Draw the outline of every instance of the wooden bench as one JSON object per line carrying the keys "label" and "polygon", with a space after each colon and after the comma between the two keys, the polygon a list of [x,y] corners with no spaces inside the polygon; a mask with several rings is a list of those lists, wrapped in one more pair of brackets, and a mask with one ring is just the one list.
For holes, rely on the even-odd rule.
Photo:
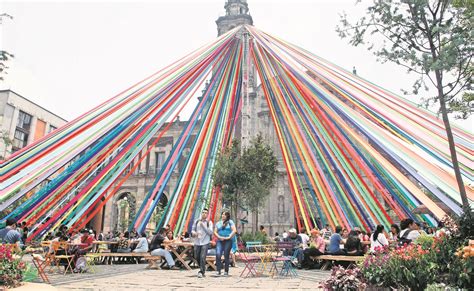
{"label": "wooden bench", "polygon": [[217,271],[217,268],[215,264],[216,264],[216,257],[215,255],[213,256],[207,256],[206,259],[206,264],[211,267],[214,271]]}
{"label": "wooden bench", "polygon": [[143,257],[148,263],[147,269],[159,269],[161,268],[157,265],[157,261],[161,261],[162,259],[162,257],[160,256],[152,255],[149,253],[145,253]]}
{"label": "wooden bench", "polygon": [[325,262],[321,268],[323,270],[327,270],[333,261],[344,261],[356,263],[361,262],[365,260],[365,256],[355,256],[335,255],[322,255],[318,256],[313,256],[309,258],[312,260],[321,260]]}
{"label": "wooden bench", "polygon": [[[151,256],[150,253],[132,253],[134,252],[126,253],[109,253],[106,252],[102,253],[90,253],[95,255],[93,256],[102,257],[114,258],[127,257],[139,258],[152,257],[160,257],[158,256]],[[110,261],[111,264],[113,264],[113,261]],[[138,261],[135,262],[138,264]]]}
{"label": "wooden bench", "polygon": [[[216,262],[216,256],[214,255],[210,256],[207,256],[206,259],[206,265],[210,267],[215,271],[217,271]],[[231,265],[233,267],[237,266],[236,265],[236,257],[235,253],[231,253],[230,255]],[[224,260],[224,256],[222,256],[222,261]]]}

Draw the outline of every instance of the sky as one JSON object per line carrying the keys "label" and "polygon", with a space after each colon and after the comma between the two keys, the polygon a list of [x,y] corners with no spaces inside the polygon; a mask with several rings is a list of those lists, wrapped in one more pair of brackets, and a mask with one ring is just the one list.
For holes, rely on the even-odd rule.
{"label": "sky", "polygon": [[[71,120],[204,44],[212,42],[217,35],[215,20],[225,14],[224,6],[225,0],[194,1],[190,0],[106,1],[16,1],[1,0],[0,13],[8,13],[13,19],[4,19],[0,27],[0,47],[16,56],[8,63],[9,69],[4,81],[0,83],[0,89],[10,89],[66,119]],[[359,75],[401,96],[401,88],[410,89],[417,76],[408,74],[405,69],[392,64],[378,64],[375,57],[363,47],[353,47],[337,35],[335,28],[340,19],[339,15],[345,11],[354,20],[363,16],[364,6],[353,0],[247,0],[255,27],[306,49],[348,70],[355,66]],[[472,132],[473,126],[472,117],[469,121],[455,122]]]}

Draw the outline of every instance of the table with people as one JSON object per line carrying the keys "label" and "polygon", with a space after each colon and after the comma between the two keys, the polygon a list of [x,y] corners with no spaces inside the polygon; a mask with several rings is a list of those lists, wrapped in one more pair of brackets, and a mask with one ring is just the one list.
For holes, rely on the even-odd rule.
{"label": "table with people", "polygon": [[[194,266],[199,266],[197,277],[204,278],[209,265],[216,269],[215,276],[229,276],[231,261],[235,264],[235,257],[241,257],[237,248],[237,232],[235,224],[231,219],[229,212],[223,212],[219,220],[214,225],[207,209],[203,209],[199,218],[194,221],[191,227],[191,233],[176,237],[169,224],[152,236],[148,236],[144,233],[139,234],[135,231],[97,234],[91,229],[84,229],[78,232],[70,230],[64,224],[55,232],[48,233],[42,243],[45,256],[60,258],[53,261],[56,266],[64,266],[66,272],[81,272],[87,269],[87,254],[96,254],[95,258],[103,258],[102,262],[111,262],[117,257],[119,263],[136,262],[143,258],[149,261],[149,268],[157,268],[175,270],[182,268],[189,270]],[[291,263],[297,268],[322,268],[324,263],[342,261],[358,261],[366,255],[385,248],[411,243],[422,234],[437,236],[447,232],[440,221],[437,229],[407,218],[396,224],[392,224],[388,232],[383,225],[377,225],[372,232],[366,232],[357,227],[349,230],[337,225],[333,230],[329,225],[309,230],[309,236],[304,229],[299,232],[293,228],[281,235],[277,234],[272,240],[273,244],[263,245],[251,256],[259,256],[263,274],[267,270],[266,265],[280,255],[295,259]],[[0,242],[21,248],[25,246],[27,235],[23,232],[29,228],[22,223],[18,224],[12,220],[7,220],[5,228],[0,230]],[[278,254],[278,242],[285,242],[287,246],[281,249],[282,253]],[[159,258],[163,260],[160,266],[156,264],[157,259],[149,258]],[[260,232],[268,234],[262,225]]]}

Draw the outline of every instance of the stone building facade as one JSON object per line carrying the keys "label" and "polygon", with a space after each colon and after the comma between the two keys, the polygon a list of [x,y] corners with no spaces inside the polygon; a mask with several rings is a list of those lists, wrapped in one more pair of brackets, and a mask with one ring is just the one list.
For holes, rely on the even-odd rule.
{"label": "stone building facade", "polygon": [[[292,199],[289,190],[287,175],[283,162],[280,147],[277,140],[272,120],[261,88],[257,87],[255,70],[252,65],[245,69],[248,77],[244,79],[244,87],[249,89],[244,93],[242,113],[237,126],[236,134],[241,140],[241,145],[247,145],[250,139],[260,132],[272,147],[278,159],[278,177],[270,195],[260,210],[258,217],[258,225],[264,225],[269,233],[280,232],[293,226],[295,220]],[[104,209],[91,221],[90,226],[96,229],[102,229],[106,232],[121,228],[118,221],[124,217],[120,210],[120,204],[124,199],[129,204],[127,217],[132,217],[139,206],[142,202],[156,175],[169,154],[175,141],[183,129],[186,122],[179,121],[174,123],[152,152],[122,186],[113,199],[109,200]],[[226,0],[225,5],[226,15],[220,17],[216,20],[218,36],[240,25],[253,25],[253,20],[249,12],[247,0]],[[238,217],[248,221],[245,227],[245,231],[256,228],[256,216],[252,213],[242,213]],[[166,194],[175,187],[181,168],[180,164],[172,176]],[[167,203],[168,196],[163,198],[162,205]],[[249,36],[239,34],[240,38],[245,38]],[[153,221],[148,227],[153,228]]]}

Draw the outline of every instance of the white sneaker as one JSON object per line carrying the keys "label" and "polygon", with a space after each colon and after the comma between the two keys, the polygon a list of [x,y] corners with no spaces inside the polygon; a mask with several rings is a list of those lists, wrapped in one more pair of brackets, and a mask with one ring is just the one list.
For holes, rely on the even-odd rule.
{"label": "white sneaker", "polygon": [[203,275],[200,271],[197,276],[199,278],[203,278]]}
{"label": "white sneaker", "polygon": [[217,271],[216,272],[215,276],[217,276],[217,277],[221,276],[221,272]]}
{"label": "white sneaker", "polygon": [[224,272],[224,276],[226,277],[229,276],[228,272]]}

